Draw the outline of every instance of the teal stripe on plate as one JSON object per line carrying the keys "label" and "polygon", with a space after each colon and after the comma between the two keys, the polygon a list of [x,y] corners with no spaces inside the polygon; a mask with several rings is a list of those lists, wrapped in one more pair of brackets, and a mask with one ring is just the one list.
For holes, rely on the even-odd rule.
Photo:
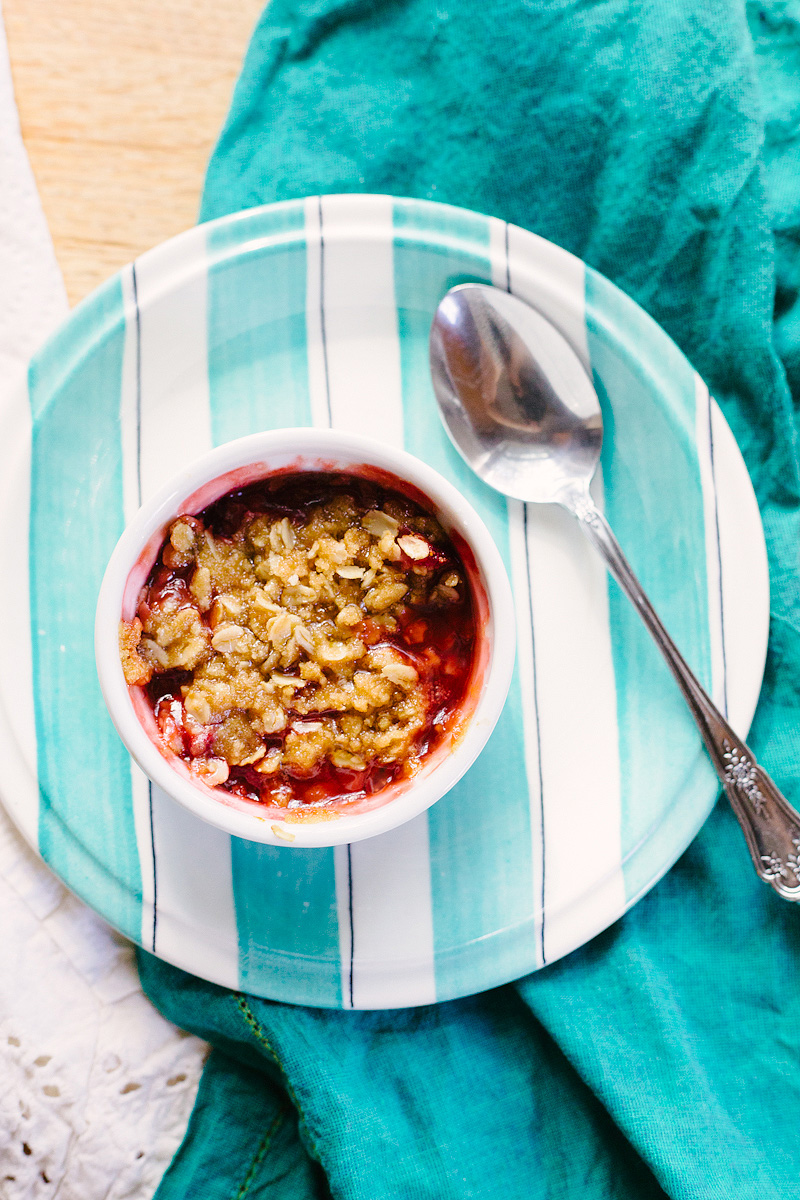
{"label": "teal stripe on plate", "polygon": [[[515,670],[508,701],[488,745],[462,781],[429,811],[431,877],[437,996],[447,997],[475,990],[474,941],[493,933],[490,955],[492,978],[507,979],[531,970],[531,947],[518,937],[518,923],[533,915],[534,890],[530,814],[524,755],[522,707],[519,679]],[[481,513],[509,568],[510,557],[506,502],[470,472],[452,447],[440,421],[430,379],[428,348],[429,325],[439,300],[450,287],[465,281],[491,282],[488,220],[444,207],[433,209],[399,201],[394,208],[395,241],[394,250],[395,289],[399,323],[406,448],[449,478]],[[484,838],[475,833],[489,823],[492,829]],[[434,245],[425,236],[430,233],[446,243]]]}
{"label": "teal stripe on plate", "polygon": [[[215,444],[261,430],[311,424],[306,337],[306,255],[302,204],[290,204],[266,211],[259,210],[229,224],[208,227],[208,366],[212,434]],[[280,954],[292,956],[301,945],[305,957],[288,959],[278,987],[284,999],[296,987],[298,1002],[313,994],[319,1005],[341,1007],[342,998],[333,849],[297,851],[251,843],[231,838],[233,888],[239,945],[240,987],[256,992],[273,994]],[[252,239],[254,246],[244,257],[241,244]],[[229,247],[235,257],[226,259]]]}
{"label": "teal stripe on plate", "polygon": [[[695,373],[679,350],[653,321],[609,281],[586,268],[586,319],[591,365],[604,413],[605,433],[602,462],[608,520],[674,640],[705,687],[711,686],[711,667],[703,496],[695,443]],[[688,791],[706,804],[713,773],[705,759],[695,725],[665,663],[634,609],[614,581],[609,581],[610,620],[617,695],[622,806],[622,850],[627,898],[632,900],[665,862],[662,841],[653,838],[653,855],[635,850],[678,801],[685,805]],[[675,778],[675,763],[687,764],[685,779]],[[653,554],[657,545],[675,547],[671,554]],[[676,557],[683,563],[681,575],[675,575]]]}
{"label": "teal stripe on plate", "polygon": [[[217,444],[262,430],[310,424],[305,320],[306,262],[303,204],[293,204],[247,215],[231,223],[209,226],[206,249],[210,260],[208,300],[208,358],[211,393],[212,439]],[[250,239],[254,244],[249,253],[246,244]],[[286,234],[295,236],[287,243]]]}
{"label": "teal stripe on plate", "polygon": [[[106,564],[123,527],[120,396],[125,324],[120,280],[116,277],[91,297],[36,357],[29,372],[29,390],[33,421],[30,530],[30,584],[34,686],[40,796],[38,839],[43,859],[86,901],[126,935],[140,941],[142,916],[140,871],[132,807],[130,760],[107,715],[98,684],[93,653],[93,626],[97,595]],[[81,843],[72,831],[81,830]]]}
{"label": "teal stripe on plate", "polygon": [[298,850],[246,842],[234,837],[232,841],[232,868],[239,943],[240,988],[269,996],[278,993],[284,1002],[307,1003],[311,995],[316,1006],[342,1008],[341,969],[333,850]]}

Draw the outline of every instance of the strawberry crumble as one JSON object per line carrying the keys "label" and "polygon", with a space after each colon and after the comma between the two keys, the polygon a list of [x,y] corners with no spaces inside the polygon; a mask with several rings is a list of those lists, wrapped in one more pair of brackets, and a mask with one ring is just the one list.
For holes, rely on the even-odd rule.
{"label": "strawberry crumble", "polygon": [[354,476],[306,472],[274,477],[226,495],[198,515],[181,515],[173,522],[140,595],[135,619],[120,624],[120,655],[127,684],[144,689],[165,747],[186,761],[195,776],[241,798],[283,808],[361,798],[414,771],[447,728],[465,692],[472,665],[475,631],[470,588],[461,558],[434,515],[400,493]]}

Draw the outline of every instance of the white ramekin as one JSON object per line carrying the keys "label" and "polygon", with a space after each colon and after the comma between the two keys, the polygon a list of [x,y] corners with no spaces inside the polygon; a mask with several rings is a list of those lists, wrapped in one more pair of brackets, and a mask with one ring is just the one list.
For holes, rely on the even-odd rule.
{"label": "white ramekin", "polygon": [[[348,843],[384,833],[418,815],[447,793],[469,768],[485,744],[503,708],[514,666],[515,626],[512,593],[502,559],[483,521],[455,487],[417,458],[367,438],[333,430],[303,428],[260,433],[222,445],[195,461],[170,481],[139,510],[122,535],[110,559],[99,593],[95,631],[96,662],[103,696],[116,729],[134,759],[155,784],[202,820],[243,839],[284,846],[315,847]],[[222,495],[268,476],[302,470],[340,471],[370,478],[424,500],[457,544],[469,576],[476,616],[477,641],[473,672],[456,721],[412,778],[393,784],[347,810],[266,810],[258,804],[231,797],[196,780],[183,761],[166,749],[156,734],[155,722],[140,690],[125,683],[118,647],[118,625],[135,615],[138,593],[158,554],[168,526],[179,514],[196,514]]]}

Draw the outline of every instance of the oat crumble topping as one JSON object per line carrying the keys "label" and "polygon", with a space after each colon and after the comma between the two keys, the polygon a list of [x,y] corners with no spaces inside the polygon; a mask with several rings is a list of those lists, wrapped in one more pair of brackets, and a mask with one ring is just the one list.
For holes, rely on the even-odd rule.
{"label": "oat crumble topping", "polygon": [[209,784],[281,807],[373,791],[401,773],[413,770],[460,699],[469,672],[474,631],[469,590],[460,558],[435,517],[400,494],[351,477],[309,473],[265,481],[223,498],[199,516],[180,516],[170,527],[159,558],[140,597],[137,617],[120,625],[120,654],[127,683],[147,688],[164,743]]}

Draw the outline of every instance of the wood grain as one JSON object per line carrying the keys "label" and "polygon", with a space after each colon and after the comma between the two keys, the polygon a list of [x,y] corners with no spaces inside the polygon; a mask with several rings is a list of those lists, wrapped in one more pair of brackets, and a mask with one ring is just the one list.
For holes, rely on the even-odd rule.
{"label": "wood grain", "polygon": [[16,96],[23,134],[72,304],[137,254],[195,223],[205,166],[226,114],[245,48],[264,0],[51,0],[2,0]]}

